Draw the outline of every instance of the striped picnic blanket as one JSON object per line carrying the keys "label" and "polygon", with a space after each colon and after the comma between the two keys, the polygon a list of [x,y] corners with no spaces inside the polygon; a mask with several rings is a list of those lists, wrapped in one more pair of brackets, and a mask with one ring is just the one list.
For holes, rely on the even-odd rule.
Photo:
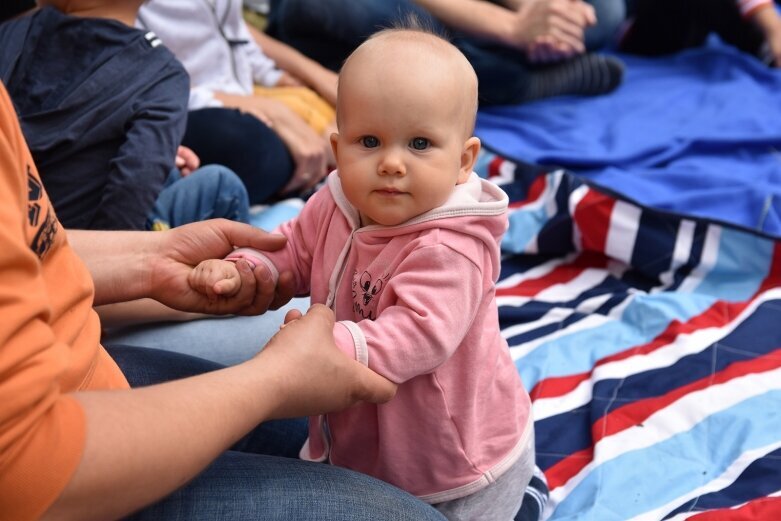
{"label": "striped picnic blanket", "polygon": [[510,228],[502,245],[505,253],[498,292],[501,325],[519,371],[532,397],[538,462],[549,482],[552,495],[544,516],[552,520],[781,519],[781,242],[731,225],[650,209],[596,187],[563,170],[547,172],[488,153],[481,157],[477,171],[503,187],[511,199]]}

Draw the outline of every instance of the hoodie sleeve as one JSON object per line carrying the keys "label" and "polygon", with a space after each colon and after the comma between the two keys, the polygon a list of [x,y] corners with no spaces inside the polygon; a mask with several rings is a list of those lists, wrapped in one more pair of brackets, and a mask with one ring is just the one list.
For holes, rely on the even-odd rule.
{"label": "hoodie sleeve", "polygon": [[390,299],[391,303],[382,309],[376,320],[362,320],[358,322],[343,321],[336,324],[334,332],[337,345],[347,354],[394,382],[400,383],[433,370],[449,359],[462,342],[480,307],[484,289],[483,270],[467,257],[446,245],[433,245],[413,251],[397,269],[384,292],[383,299]]}
{"label": "hoodie sleeve", "polygon": [[256,265],[260,263],[266,265],[276,281],[280,272],[291,271],[295,278],[296,295],[308,295],[311,287],[311,274],[313,259],[319,236],[323,233],[323,228],[327,229],[328,215],[336,209],[326,187],[322,188],[311,197],[304,206],[299,216],[280,225],[274,232],[284,235],[288,239],[284,248],[273,252],[264,252],[247,248],[239,248],[227,256],[227,260],[236,260],[244,258]]}
{"label": "hoodie sleeve", "polygon": [[147,218],[175,163],[176,151],[184,135],[189,89],[189,79],[183,68],[172,58],[168,65],[160,70],[157,81],[149,85],[132,119],[128,122],[125,140],[112,160],[106,186],[91,226],[94,229],[140,230],[145,228]]}

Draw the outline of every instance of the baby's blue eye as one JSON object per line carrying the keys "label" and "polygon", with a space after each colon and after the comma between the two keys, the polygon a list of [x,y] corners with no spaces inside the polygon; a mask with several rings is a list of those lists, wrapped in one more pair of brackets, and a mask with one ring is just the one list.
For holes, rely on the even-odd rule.
{"label": "baby's blue eye", "polygon": [[418,150],[424,150],[429,147],[430,143],[428,139],[420,137],[416,137],[411,140],[410,145],[413,149]]}
{"label": "baby's blue eye", "polygon": [[379,146],[379,141],[376,137],[372,136],[366,136],[361,138],[361,142],[364,147],[369,148],[374,148],[378,146]]}

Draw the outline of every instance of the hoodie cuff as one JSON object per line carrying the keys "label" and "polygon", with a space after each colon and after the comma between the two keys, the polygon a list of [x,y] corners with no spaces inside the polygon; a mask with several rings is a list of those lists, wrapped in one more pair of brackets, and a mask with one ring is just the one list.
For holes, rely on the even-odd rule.
{"label": "hoodie cuff", "polygon": [[335,324],[334,329],[334,340],[341,351],[351,358],[355,359],[363,365],[368,366],[368,349],[365,337],[363,333],[356,323],[351,321],[340,321]]}
{"label": "hoodie cuff", "polygon": [[276,267],[268,258],[258,251],[250,248],[237,248],[227,256],[226,256],[224,260],[234,262],[243,259],[249,263],[253,269],[259,265],[264,265],[269,271],[274,282],[277,283],[279,278],[279,273]]}

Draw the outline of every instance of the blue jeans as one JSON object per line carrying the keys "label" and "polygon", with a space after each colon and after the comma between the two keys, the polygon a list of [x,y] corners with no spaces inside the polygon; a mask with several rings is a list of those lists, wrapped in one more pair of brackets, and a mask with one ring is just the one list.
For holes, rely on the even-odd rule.
{"label": "blue jeans", "polygon": [[733,0],[627,0],[627,8],[633,23],[621,43],[621,52],[653,56],[670,54],[689,48],[702,46],[710,34],[715,32],[725,42],[734,46],[743,51],[761,57],[765,37],[757,25],[741,16],[737,3]]}
{"label": "blue jeans", "polygon": [[182,177],[176,168],[170,173],[163,189],[158,196],[153,209],[148,218],[147,229],[165,229],[212,218],[225,218],[236,221],[249,222],[249,202],[247,192],[241,180],[228,168],[218,165],[207,165],[198,169],[186,177]]}
{"label": "blue jeans", "polygon": [[585,33],[585,43],[588,50],[595,51],[603,48],[615,46],[619,30],[627,15],[626,0],[588,0],[586,1],[594,7],[597,18],[597,25],[587,29]]}
{"label": "blue jeans", "polygon": [[204,163],[213,163],[227,166],[237,174],[244,184],[249,195],[250,205],[267,204],[281,191],[292,177],[295,165],[292,156],[283,141],[274,131],[252,115],[228,108],[207,108],[188,112],[187,127],[182,144],[192,149]]}
{"label": "blue jeans", "polygon": [[[388,27],[411,13],[439,32],[449,32],[444,26],[411,0],[364,0],[357,2],[350,0],[271,0],[268,32],[272,35],[333,70],[338,70],[347,56],[371,34],[384,27]],[[452,34],[452,41],[467,57],[477,73],[481,105],[514,104],[521,100],[530,76],[536,67],[526,61],[524,56],[516,50],[461,34]],[[624,0],[591,0],[600,18],[598,25],[587,30],[586,41],[590,48],[598,48],[611,40],[623,20],[625,12]]]}
{"label": "blue jeans", "polygon": [[308,309],[310,301],[308,297],[294,299],[278,310],[270,311],[258,316],[213,317],[194,321],[145,324],[118,329],[105,330],[101,341],[105,344],[117,344],[160,349],[195,356],[226,365],[233,365],[247,360],[257,354],[268,341],[279,329],[288,310],[297,309],[303,313]]}
{"label": "blue jeans", "polygon": [[[307,428],[304,418],[264,423],[216,460],[195,479],[163,500],[129,517],[134,520],[233,521],[248,520],[315,520],[346,521],[367,520],[410,521],[445,520],[436,510],[403,491],[371,477],[328,465],[291,459],[297,452],[306,436]],[[107,348],[134,387],[200,374],[223,367],[219,364],[177,353],[141,348],[116,346]]]}

